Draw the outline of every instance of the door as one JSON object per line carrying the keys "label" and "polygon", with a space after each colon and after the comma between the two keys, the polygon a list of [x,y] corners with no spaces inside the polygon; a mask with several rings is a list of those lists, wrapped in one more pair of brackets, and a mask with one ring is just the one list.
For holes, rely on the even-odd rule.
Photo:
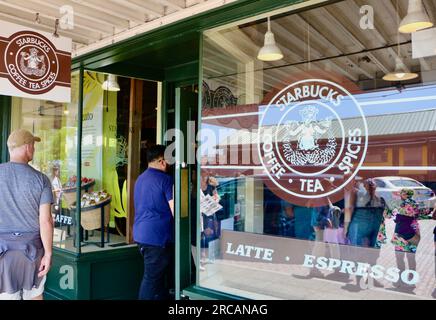
{"label": "door", "polygon": [[180,299],[182,290],[191,284],[191,272],[192,268],[191,249],[191,234],[195,234],[196,208],[195,193],[196,195],[195,172],[196,167],[195,164],[196,128],[198,109],[198,95],[195,84],[189,84],[175,87],[175,119],[176,137],[175,141],[176,145],[175,153],[176,157],[175,172],[175,224],[176,228],[175,232],[176,256],[175,261],[176,279],[176,299]]}

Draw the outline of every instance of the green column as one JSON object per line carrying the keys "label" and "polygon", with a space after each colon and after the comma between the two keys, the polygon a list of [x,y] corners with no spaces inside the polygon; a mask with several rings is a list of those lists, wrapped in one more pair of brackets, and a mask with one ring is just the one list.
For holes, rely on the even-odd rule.
{"label": "green column", "polygon": [[11,97],[7,96],[0,96],[0,130],[1,134],[0,139],[0,163],[3,163],[9,161],[9,156],[7,146],[7,139],[9,135],[10,131],[11,119]]}

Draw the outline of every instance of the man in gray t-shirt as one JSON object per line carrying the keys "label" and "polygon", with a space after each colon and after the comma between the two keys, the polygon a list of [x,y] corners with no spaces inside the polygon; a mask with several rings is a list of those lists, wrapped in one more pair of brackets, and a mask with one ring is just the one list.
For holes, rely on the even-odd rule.
{"label": "man in gray t-shirt", "polygon": [[44,289],[44,282],[51,265],[53,234],[53,219],[51,213],[51,205],[54,201],[50,181],[47,176],[31,167],[28,163],[32,161],[35,150],[34,143],[42,140],[32,135],[28,130],[20,129],[11,133],[7,142],[10,155],[10,162],[0,165],[0,267],[3,271],[0,275],[0,299],[28,299],[41,300]]}
{"label": "man in gray t-shirt", "polygon": [[27,164],[15,162],[10,162],[0,165],[0,233],[9,232],[39,232],[39,209],[41,205],[53,203],[53,198],[50,180],[47,176],[36,170]]}

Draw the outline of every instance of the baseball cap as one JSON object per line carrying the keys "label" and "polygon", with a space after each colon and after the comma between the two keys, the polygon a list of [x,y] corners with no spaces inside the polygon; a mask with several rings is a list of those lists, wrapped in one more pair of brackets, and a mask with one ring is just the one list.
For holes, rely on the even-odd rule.
{"label": "baseball cap", "polygon": [[28,130],[22,129],[17,129],[11,133],[7,141],[7,146],[10,148],[16,148],[24,145],[33,143],[34,142],[40,142],[41,140],[40,138],[35,136],[30,132]]}

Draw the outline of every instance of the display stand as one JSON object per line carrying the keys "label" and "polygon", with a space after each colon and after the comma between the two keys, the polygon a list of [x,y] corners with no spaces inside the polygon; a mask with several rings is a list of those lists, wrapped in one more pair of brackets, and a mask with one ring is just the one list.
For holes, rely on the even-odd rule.
{"label": "display stand", "polygon": [[[67,211],[69,212],[73,211],[72,207],[76,202],[76,198],[77,194],[76,193],[77,187],[71,187],[67,188],[63,188],[61,189],[59,205],[59,210],[61,214],[65,211],[63,207],[63,203],[65,203],[68,207]],[[92,179],[87,183],[81,185],[81,197],[85,192],[89,192],[89,190],[95,185],[95,181],[96,180]],[[67,237],[71,236],[71,227],[69,224],[67,227]],[[81,239],[83,239],[83,237],[81,234]]]}
{"label": "display stand", "polygon": [[[108,229],[107,234],[107,238],[105,243],[105,237],[104,235],[105,227],[109,225],[110,213],[110,204],[112,199],[113,198],[109,197],[103,201],[91,206],[85,207],[81,209],[81,213],[80,242],[82,247],[89,244],[93,244],[103,248],[105,244],[110,242],[110,234]],[[88,241],[88,231],[99,229],[101,233],[99,242]],[[72,210],[76,210],[76,206],[72,206]],[[85,231],[85,239],[83,239],[83,231]]]}
{"label": "display stand", "polygon": [[[61,193],[61,201],[64,200],[68,207],[69,207],[73,206],[76,202],[76,193],[77,187],[71,187],[69,188],[62,188]],[[81,195],[82,197],[85,192],[89,192],[90,188],[94,186],[95,184],[95,180],[93,179],[88,182],[89,183],[83,184],[81,186]]]}

